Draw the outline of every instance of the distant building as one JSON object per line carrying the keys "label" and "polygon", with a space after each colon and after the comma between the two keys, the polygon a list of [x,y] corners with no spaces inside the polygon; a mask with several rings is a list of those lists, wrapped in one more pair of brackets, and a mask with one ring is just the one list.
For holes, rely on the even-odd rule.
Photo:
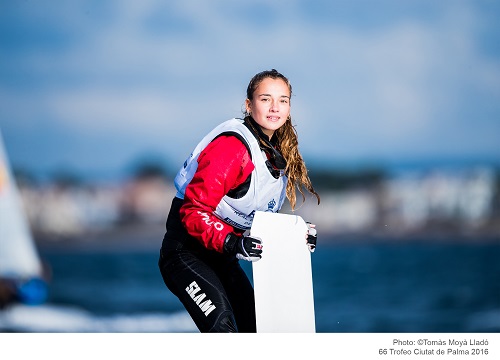
{"label": "distant building", "polygon": [[[497,179],[494,171],[487,167],[453,172],[441,170],[424,173],[406,173],[383,180],[375,186],[350,188],[334,191],[320,191],[321,203],[318,207],[315,197],[310,197],[303,205],[299,194],[296,213],[306,220],[317,224],[319,232],[334,234],[349,234],[376,233],[402,235],[433,230],[473,233],[477,231],[488,231],[500,237],[500,221],[498,211]],[[123,224],[157,224],[165,222],[175,192],[174,185],[160,176],[148,176],[134,179],[125,184],[108,186],[74,186],[64,187],[50,186],[38,188],[21,187],[21,193],[30,222],[35,233],[51,234],[57,237],[74,236],[85,233],[112,229]],[[287,202],[281,212],[290,213],[290,208]]]}

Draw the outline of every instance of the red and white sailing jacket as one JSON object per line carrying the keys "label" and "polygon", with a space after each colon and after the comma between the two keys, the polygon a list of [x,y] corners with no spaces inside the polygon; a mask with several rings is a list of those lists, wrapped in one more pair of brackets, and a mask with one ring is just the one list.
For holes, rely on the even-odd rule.
{"label": "red and white sailing jacket", "polygon": [[[181,219],[189,234],[197,239],[208,248],[222,252],[225,238],[231,232],[240,234],[251,227],[255,210],[277,212],[284,203],[287,177],[283,176],[276,179],[269,171],[266,164],[267,156],[260,148],[258,141],[240,119],[231,119],[219,125],[203,138],[190,155],[178,173],[174,181],[177,191],[177,197],[185,200],[180,212]],[[246,193],[235,196],[231,192],[247,181],[250,175],[250,182]]]}

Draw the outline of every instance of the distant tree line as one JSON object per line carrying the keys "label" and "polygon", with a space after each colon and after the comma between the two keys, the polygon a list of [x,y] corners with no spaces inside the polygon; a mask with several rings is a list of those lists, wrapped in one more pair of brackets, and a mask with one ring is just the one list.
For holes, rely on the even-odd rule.
{"label": "distant tree line", "polygon": [[377,186],[386,178],[386,174],[383,170],[374,168],[367,168],[352,170],[347,170],[327,168],[323,169],[313,168],[308,172],[314,187],[318,189],[338,191],[356,188]]}
{"label": "distant tree line", "polygon": [[[332,166],[309,166],[309,175],[315,189],[322,190],[341,191],[356,188],[372,188],[376,187],[389,177],[387,173],[383,168],[369,167],[362,167],[350,169]],[[126,172],[129,179],[134,180],[141,180],[158,177],[172,181],[178,169],[171,166],[161,159],[150,157],[144,157],[131,163],[128,167]],[[62,188],[77,187],[89,185],[82,175],[75,170],[70,168],[59,168],[52,172],[49,182]],[[14,176],[19,185],[23,186],[37,186],[40,182],[32,172],[25,168],[13,167]],[[500,168],[495,168],[495,189],[494,208],[500,208]]]}

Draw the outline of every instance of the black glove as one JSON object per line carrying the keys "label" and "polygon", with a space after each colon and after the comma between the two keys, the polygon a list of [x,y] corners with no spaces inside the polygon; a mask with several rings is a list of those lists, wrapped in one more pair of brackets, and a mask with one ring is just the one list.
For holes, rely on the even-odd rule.
{"label": "black glove", "polygon": [[239,259],[253,262],[261,259],[262,249],[262,241],[259,237],[245,236],[238,236],[234,234],[230,233],[226,237],[224,245],[224,252],[234,255]]}
{"label": "black glove", "polygon": [[306,237],[307,241],[307,244],[311,253],[315,251],[317,240],[317,232],[315,228],[315,225],[310,223],[311,222],[306,222],[308,230]]}

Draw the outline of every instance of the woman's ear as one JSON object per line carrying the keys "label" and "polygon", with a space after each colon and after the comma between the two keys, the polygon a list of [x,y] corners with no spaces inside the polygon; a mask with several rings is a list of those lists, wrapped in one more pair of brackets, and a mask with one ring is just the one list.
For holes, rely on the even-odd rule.
{"label": "woman's ear", "polygon": [[251,101],[248,99],[246,99],[245,102],[245,106],[246,112],[247,114],[251,114]]}

